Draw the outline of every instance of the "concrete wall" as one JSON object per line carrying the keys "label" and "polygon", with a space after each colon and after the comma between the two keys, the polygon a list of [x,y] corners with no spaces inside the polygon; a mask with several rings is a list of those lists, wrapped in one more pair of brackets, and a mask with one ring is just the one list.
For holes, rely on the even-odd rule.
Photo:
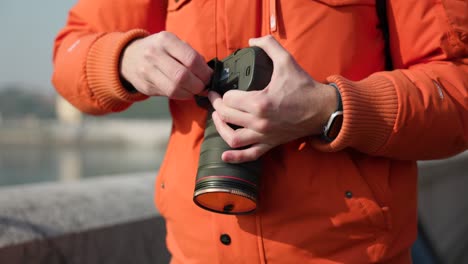
{"label": "concrete wall", "polygon": [[169,255],[165,247],[165,233],[164,222],[152,204],[154,173],[137,175],[112,177],[103,177],[72,183],[52,183],[6,188],[0,188],[0,264],[33,263],[87,264],[92,263],[106,264],[131,263],[168,263]]}

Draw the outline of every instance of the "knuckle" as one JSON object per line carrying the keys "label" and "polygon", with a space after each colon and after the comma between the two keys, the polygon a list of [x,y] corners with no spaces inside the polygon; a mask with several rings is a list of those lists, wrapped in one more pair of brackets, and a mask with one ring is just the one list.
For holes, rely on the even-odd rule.
{"label": "knuckle", "polygon": [[280,65],[285,65],[290,63],[292,59],[291,55],[289,53],[285,52],[280,55],[278,55],[277,59],[277,63]]}
{"label": "knuckle", "polygon": [[166,95],[168,98],[172,98],[176,97],[177,94],[176,94],[175,90],[169,89],[167,90],[166,91]]}
{"label": "knuckle", "polygon": [[271,102],[267,99],[258,99],[254,106],[255,111],[259,116],[263,116],[268,112],[270,107],[271,107]]}
{"label": "knuckle", "polygon": [[252,150],[251,152],[245,155],[245,160],[248,161],[253,161],[257,159],[256,152],[257,152],[256,150]]}
{"label": "knuckle", "polygon": [[251,161],[256,160],[262,155],[260,154],[262,154],[260,149],[253,149],[250,155],[249,154],[249,158]]}
{"label": "knuckle", "polygon": [[201,83],[195,83],[194,85],[193,83],[192,90],[191,90],[194,94],[198,94],[204,91],[205,90],[205,86]]}
{"label": "knuckle", "polygon": [[163,47],[164,46],[166,47],[172,43],[174,42],[175,36],[174,34],[167,31],[162,31],[154,35],[154,44],[159,47]]}
{"label": "knuckle", "polygon": [[271,35],[267,35],[264,39],[266,43],[269,43],[273,41],[276,41],[274,37]]}
{"label": "knuckle", "polygon": [[139,90],[145,94],[151,94],[152,86],[147,82],[142,82],[139,86]]}
{"label": "knuckle", "polygon": [[255,129],[256,131],[264,134],[269,132],[271,127],[270,123],[266,120],[258,120],[260,121],[256,122]]}
{"label": "knuckle", "polygon": [[145,46],[143,49],[143,57],[145,60],[149,60],[153,58],[155,50],[153,46]]}
{"label": "knuckle", "polygon": [[177,91],[177,86],[176,84],[171,82],[167,85],[165,91],[166,89],[166,95],[171,98],[175,96]]}
{"label": "knuckle", "polygon": [[177,69],[174,74],[174,80],[176,84],[176,85],[180,85],[182,83],[187,79],[189,75],[189,71],[185,68],[181,67]]}
{"label": "knuckle", "polygon": [[140,65],[137,69],[137,71],[138,75],[139,75],[144,78],[145,77],[148,75],[149,71],[147,66],[143,65],[141,67]]}
{"label": "knuckle", "polygon": [[228,115],[223,111],[222,107],[218,106],[218,109],[220,110],[217,110],[219,113],[220,118],[223,122],[228,123],[229,123],[230,119]]}
{"label": "knuckle", "polygon": [[156,36],[158,40],[163,41],[167,40],[171,38],[171,33],[167,31],[162,31],[158,33],[157,32]]}
{"label": "knuckle", "polygon": [[233,136],[229,137],[227,143],[231,148],[237,148],[239,145],[239,141],[238,136],[237,138],[234,134]]}
{"label": "knuckle", "polygon": [[198,58],[198,54],[194,51],[192,50],[188,51],[187,51],[185,55],[185,62],[186,62],[188,67],[192,67],[195,66]]}

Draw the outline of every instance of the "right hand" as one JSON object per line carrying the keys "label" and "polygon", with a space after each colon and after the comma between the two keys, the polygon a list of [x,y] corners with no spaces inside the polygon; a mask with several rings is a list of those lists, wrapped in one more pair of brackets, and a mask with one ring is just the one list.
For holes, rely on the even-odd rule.
{"label": "right hand", "polygon": [[120,69],[120,75],[129,82],[141,93],[151,96],[166,96],[172,99],[192,99],[194,95],[201,93],[209,82],[213,70],[207,65],[205,59],[189,45],[170,32],[163,31],[132,42],[127,46],[123,52]]}

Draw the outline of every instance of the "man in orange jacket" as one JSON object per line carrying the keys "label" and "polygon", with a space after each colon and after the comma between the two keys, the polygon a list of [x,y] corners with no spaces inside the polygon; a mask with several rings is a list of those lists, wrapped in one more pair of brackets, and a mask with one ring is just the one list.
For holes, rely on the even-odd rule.
{"label": "man in orange jacket", "polygon": [[[70,11],[67,24],[55,41],[53,82],[59,93],[85,113],[102,114],[124,110],[134,103],[152,96],[169,97],[173,125],[167,152],[156,182],[155,204],[166,220],[168,246],[174,263],[411,263],[409,250],[416,236],[417,204],[417,160],[443,158],[467,150],[468,143],[468,2],[452,0],[432,1],[408,0],[388,0],[387,4],[391,57],[396,70],[384,71],[384,42],[375,9],[375,0],[258,0],[252,1],[216,0],[80,0]],[[259,46],[272,58],[274,69],[270,84],[262,91],[230,91],[222,97],[216,93],[210,93],[209,98],[215,110],[212,116],[219,134],[232,147],[249,147],[224,152],[221,158],[227,163],[238,163],[262,158],[263,163],[258,207],[255,213],[239,216],[216,214],[197,207],[192,200],[201,142],[205,125],[206,111],[196,105],[192,97],[202,92],[212,73],[205,59],[223,58],[238,49],[250,45]],[[326,141],[322,139],[322,129],[342,104],[343,118],[339,133]],[[232,130],[228,123],[239,125],[242,129]]]}

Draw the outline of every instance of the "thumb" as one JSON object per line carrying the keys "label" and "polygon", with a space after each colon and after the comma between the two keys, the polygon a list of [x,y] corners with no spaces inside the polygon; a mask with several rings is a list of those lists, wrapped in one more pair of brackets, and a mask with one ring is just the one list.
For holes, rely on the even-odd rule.
{"label": "thumb", "polygon": [[270,58],[274,61],[276,61],[274,58],[285,56],[289,56],[290,55],[284,47],[271,35],[267,35],[267,36],[256,38],[249,39],[249,45],[251,46],[255,46],[259,47],[265,51]]}

